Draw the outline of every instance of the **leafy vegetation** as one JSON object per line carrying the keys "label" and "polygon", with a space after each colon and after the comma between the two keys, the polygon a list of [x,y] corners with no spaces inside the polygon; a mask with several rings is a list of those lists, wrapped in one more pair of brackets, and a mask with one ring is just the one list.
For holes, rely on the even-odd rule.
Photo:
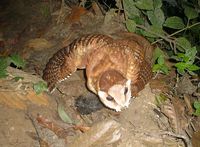
{"label": "leafy vegetation", "polygon": [[165,58],[164,52],[159,48],[156,48],[154,52],[153,59],[155,64],[153,66],[153,72],[168,74],[169,72],[169,67],[166,65],[164,59],[165,61],[164,57]]}
{"label": "leafy vegetation", "polygon": [[42,92],[47,90],[47,84],[45,82],[41,81],[38,82],[34,84],[33,83],[33,88],[37,95],[41,93],[42,93]]}
{"label": "leafy vegetation", "polygon": [[17,54],[13,54],[13,55],[6,57],[0,57],[0,66],[1,64],[0,69],[0,78],[4,78],[8,76],[7,69],[6,71],[7,67],[11,64],[13,64],[18,68],[24,68],[26,64],[26,62]]}
{"label": "leafy vegetation", "polygon": [[24,68],[26,64],[26,63],[18,54],[14,54],[12,55],[9,57],[8,57],[11,63],[12,63],[18,68]]}
{"label": "leafy vegetation", "polygon": [[[15,64],[13,65],[17,67],[15,68],[24,68],[26,64],[26,62],[17,54],[13,54],[13,55],[6,57],[0,57],[0,78],[6,78],[8,76],[7,67],[11,65],[11,64]],[[40,82],[33,84],[33,88],[36,93],[36,94],[40,94],[42,92],[47,90],[47,84],[42,81],[38,81]],[[16,82],[20,80],[21,79],[23,79],[23,77],[14,77],[14,79]]]}
{"label": "leafy vegetation", "polygon": [[195,109],[194,115],[196,116],[200,116],[200,102],[196,101],[195,101],[193,105]]}
{"label": "leafy vegetation", "polygon": [[[127,28],[130,32],[135,32],[144,36],[150,40],[153,44],[157,43],[156,45],[166,49],[168,53],[167,58],[171,59],[176,62],[174,62],[174,66],[177,70],[178,74],[183,75],[186,71],[193,76],[200,68],[196,63],[200,59],[197,55],[200,47],[198,46],[194,46],[200,38],[198,34],[200,33],[200,22],[198,22],[198,6],[197,2],[194,1],[190,2],[186,1],[184,2],[182,1],[180,6],[183,11],[182,15],[172,16],[168,16],[163,9],[165,8],[162,0],[123,0],[123,4],[125,13],[125,17],[126,21],[125,24]],[[166,56],[158,47],[155,52],[153,71],[157,73],[161,73],[168,74],[169,70],[165,63]]]}

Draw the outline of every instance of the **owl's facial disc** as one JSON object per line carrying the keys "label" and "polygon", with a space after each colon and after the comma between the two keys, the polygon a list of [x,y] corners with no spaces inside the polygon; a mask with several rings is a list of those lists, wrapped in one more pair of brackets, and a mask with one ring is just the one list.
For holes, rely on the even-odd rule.
{"label": "owl's facial disc", "polygon": [[126,107],[130,104],[131,94],[131,80],[127,80],[125,84],[124,85],[118,84],[116,84],[110,87],[108,91],[108,93],[107,93],[103,91],[98,91],[98,95],[100,99],[103,103],[106,106],[117,111],[121,111],[122,108]]}

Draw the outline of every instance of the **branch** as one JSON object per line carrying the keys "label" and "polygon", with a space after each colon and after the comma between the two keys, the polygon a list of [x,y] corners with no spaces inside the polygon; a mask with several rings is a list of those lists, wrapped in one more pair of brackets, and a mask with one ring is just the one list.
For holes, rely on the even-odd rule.
{"label": "branch", "polygon": [[[175,41],[166,36],[162,35],[159,34],[150,30],[144,26],[142,25],[137,25],[135,26],[146,31],[147,32],[148,32],[161,38],[163,39],[161,40],[166,40],[168,42],[173,42]],[[151,43],[154,44],[154,43],[155,42]]]}
{"label": "branch", "polygon": [[175,35],[183,31],[191,28],[197,25],[200,25],[200,22],[196,23],[192,25],[186,27],[173,33],[170,35],[168,36],[170,37]]}
{"label": "branch", "polygon": [[[171,34],[166,37],[171,37],[183,31],[191,28],[195,26],[200,25],[200,22],[199,22],[197,23],[196,23],[192,25],[186,27]],[[160,37],[162,39],[159,39],[152,43],[153,44],[154,44],[163,40],[163,39],[166,40],[164,38]]]}

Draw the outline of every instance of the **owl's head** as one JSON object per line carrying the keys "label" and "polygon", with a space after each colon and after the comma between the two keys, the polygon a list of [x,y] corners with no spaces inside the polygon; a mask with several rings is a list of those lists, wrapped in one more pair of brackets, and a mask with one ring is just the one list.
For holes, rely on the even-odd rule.
{"label": "owl's head", "polygon": [[122,108],[127,107],[128,107],[130,102],[131,96],[131,80],[127,80],[124,84],[116,84],[109,88],[108,91],[109,92],[99,91],[98,90],[98,95],[100,99],[103,103],[106,106],[117,111],[121,111]]}
{"label": "owl's head", "polygon": [[114,71],[116,70],[109,71],[111,70],[107,71],[101,76],[99,84],[100,84],[99,90],[98,91],[98,95],[102,103],[109,108],[113,109],[116,111],[121,111],[123,107],[128,107],[131,97],[131,80],[129,79],[124,78],[119,72]]}

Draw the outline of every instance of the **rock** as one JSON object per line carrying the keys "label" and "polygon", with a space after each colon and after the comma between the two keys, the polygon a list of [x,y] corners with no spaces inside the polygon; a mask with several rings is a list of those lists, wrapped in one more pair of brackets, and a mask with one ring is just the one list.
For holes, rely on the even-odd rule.
{"label": "rock", "polygon": [[184,75],[178,83],[177,86],[177,92],[181,94],[192,94],[196,91],[197,87],[192,84],[191,80],[190,80],[188,75]]}
{"label": "rock", "polygon": [[78,146],[85,147],[101,147],[106,146],[115,142],[119,141],[120,137],[121,139],[122,130],[123,130],[120,124],[117,122],[113,120],[104,120],[106,121],[99,122],[92,126],[90,130],[76,138],[74,142],[68,145],[68,147],[80,147]]}

